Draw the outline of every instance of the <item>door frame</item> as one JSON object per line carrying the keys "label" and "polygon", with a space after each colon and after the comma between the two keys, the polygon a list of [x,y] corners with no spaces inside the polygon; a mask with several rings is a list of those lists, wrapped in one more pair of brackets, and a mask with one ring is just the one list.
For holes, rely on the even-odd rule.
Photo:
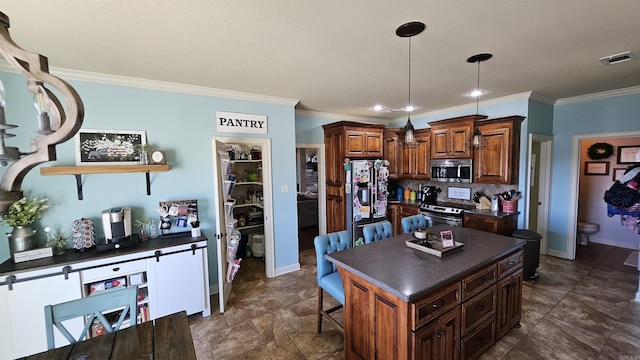
{"label": "door frame", "polygon": [[318,222],[319,234],[322,235],[326,234],[326,177],[325,154],[325,148],[324,144],[300,143],[296,143],[296,149],[307,148],[317,149],[318,163],[317,162],[318,170]]}
{"label": "door frame", "polygon": [[549,214],[550,196],[551,174],[552,151],[553,145],[553,136],[530,133],[528,137],[528,149],[526,179],[525,185],[529,190],[532,176],[531,160],[532,154],[532,145],[535,141],[540,143],[540,155],[537,161],[539,166],[539,170],[536,178],[539,191],[538,199],[533,199],[529,196],[525,196],[525,207],[524,222],[525,228],[529,228],[531,201],[542,202],[543,206],[538,206],[537,219],[538,217],[537,227],[535,231],[542,235],[540,246],[540,254],[547,254],[547,245],[549,230]]}
{"label": "door frame", "polygon": [[571,165],[571,174],[569,192],[569,202],[567,230],[566,257],[571,260],[575,259],[576,248],[578,203],[580,172],[581,146],[582,140],[595,140],[613,138],[640,137],[640,130],[600,133],[573,135],[572,140]]}
{"label": "door frame", "polygon": [[[228,144],[257,145],[261,146],[262,157],[263,203],[264,229],[264,242],[265,250],[264,252],[266,276],[270,278],[275,276],[275,252],[273,222],[273,202],[271,158],[271,138],[247,137],[216,137],[212,137],[214,180],[213,185],[214,187],[216,218],[224,217],[224,207],[220,208],[221,202],[219,198],[223,192],[220,187],[222,186],[217,162],[218,162],[217,142]],[[226,268],[226,236],[224,236],[226,229],[216,228],[217,235],[220,245],[217,251],[218,285],[220,312],[223,313],[226,305],[226,301],[225,296],[229,295],[232,287],[228,287],[228,293],[225,293],[224,285],[226,280],[223,275],[221,270],[221,266]]]}

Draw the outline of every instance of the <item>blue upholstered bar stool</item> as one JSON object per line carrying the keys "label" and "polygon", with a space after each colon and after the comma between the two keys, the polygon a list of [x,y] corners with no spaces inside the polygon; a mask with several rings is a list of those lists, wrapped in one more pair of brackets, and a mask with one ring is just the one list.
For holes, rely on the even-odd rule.
{"label": "blue upholstered bar stool", "polygon": [[[334,319],[330,314],[342,308],[345,302],[345,294],[342,280],[334,264],[325,258],[325,255],[346,249],[351,247],[351,239],[349,233],[345,230],[314,237],[314,245],[316,253],[317,264],[318,302],[317,310],[318,318],[317,330],[320,334],[322,326],[322,316],[326,317],[336,328],[339,331],[344,334],[344,327]],[[340,304],[329,309],[325,310],[323,306],[323,296],[324,290],[337,300]]]}
{"label": "blue upholstered bar stool", "polygon": [[401,219],[401,225],[404,234],[408,233],[413,232],[418,229],[425,228],[427,227],[427,223],[425,217],[419,214],[417,215],[410,216]]}
{"label": "blue upholstered bar stool", "polygon": [[383,239],[393,236],[392,224],[388,221],[384,221],[382,222],[376,223],[364,226],[363,231],[364,240],[365,244],[369,243]]}

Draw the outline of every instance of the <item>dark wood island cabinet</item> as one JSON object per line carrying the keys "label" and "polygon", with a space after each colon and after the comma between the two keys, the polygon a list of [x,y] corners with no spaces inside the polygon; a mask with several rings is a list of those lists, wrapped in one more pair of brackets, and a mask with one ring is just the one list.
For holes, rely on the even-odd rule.
{"label": "dark wood island cabinet", "polygon": [[435,233],[444,230],[452,230],[455,240],[464,244],[462,248],[441,258],[406,246],[404,241],[413,237],[410,233],[327,255],[328,259],[336,264],[342,277],[345,290],[344,322],[346,359],[477,359],[520,320],[522,283],[521,269],[523,240],[465,228],[439,225],[429,229]]}

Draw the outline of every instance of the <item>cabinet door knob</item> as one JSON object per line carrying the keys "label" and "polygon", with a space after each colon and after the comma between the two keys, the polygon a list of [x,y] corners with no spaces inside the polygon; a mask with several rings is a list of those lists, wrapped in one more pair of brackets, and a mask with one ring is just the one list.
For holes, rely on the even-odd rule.
{"label": "cabinet door knob", "polygon": [[485,310],[485,306],[483,305],[478,305],[473,309],[477,312],[481,312]]}
{"label": "cabinet door knob", "polygon": [[154,255],[156,258],[156,262],[159,262],[159,259],[162,254],[163,253],[159,250],[156,250],[154,254]]}
{"label": "cabinet door knob", "polygon": [[120,269],[119,267],[116,267],[112,269],[113,272],[117,272],[121,270]]}
{"label": "cabinet door knob", "polygon": [[481,284],[485,282],[485,278],[483,277],[480,278],[476,280],[478,281],[475,281],[479,284]]}

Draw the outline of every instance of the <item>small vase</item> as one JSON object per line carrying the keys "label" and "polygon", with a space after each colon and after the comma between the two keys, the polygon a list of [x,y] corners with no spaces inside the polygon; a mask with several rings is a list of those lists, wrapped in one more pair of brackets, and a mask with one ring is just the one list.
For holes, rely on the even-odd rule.
{"label": "small vase", "polygon": [[139,165],[148,165],[149,163],[149,156],[147,152],[145,151],[140,151],[139,154]]}
{"label": "small vase", "polygon": [[149,234],[146,225],[141,225],[139,231],[139,237],[141,241],[147,241],[149,237]]}
{"label": "small vase", "polygon": [[30,250],[36,248],[35,230],[28,226],[16,226],[11,233],[7,233],[9,240],[10,250],[11,254],[18,252]]}
{"label": "small vase", "polygon": [[54,255],[62,255],[65,253],[66,249],[64,245],[53,246],[53,251]]}

